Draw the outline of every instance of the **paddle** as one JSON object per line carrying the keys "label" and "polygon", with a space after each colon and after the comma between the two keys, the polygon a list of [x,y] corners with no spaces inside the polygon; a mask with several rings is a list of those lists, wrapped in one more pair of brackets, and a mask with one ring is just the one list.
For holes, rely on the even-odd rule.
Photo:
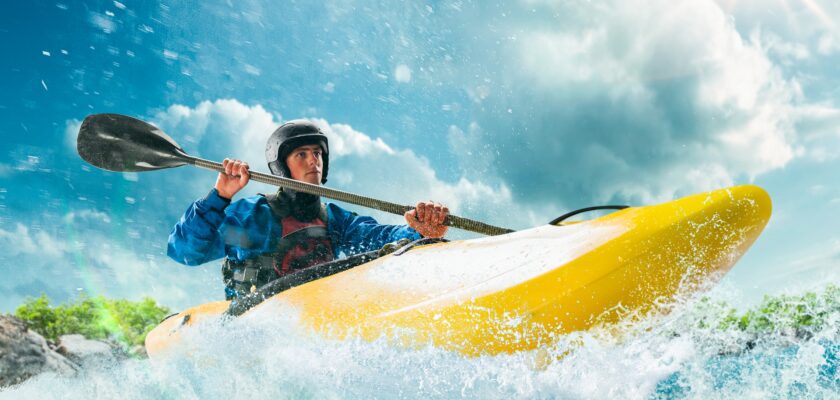
{"label": "paddle", "polygon": [[[87,117],[82,123],[77,140],[78,153],[87,162],[102,169],[120,172],[137,172],[164,169],[190,165],[223,173],[224,169],[221,163],[190,156],[171,138],[158,128],[141,120],[118,114],[95,114]],[[412,207],[393,203],[282,177],[251,171],[251,180],[294,190],[400,215],[413,209]],[[450,214],[443,223],[447,226],[489,235],[496,235],[513,232],[513,230],[497,227],[482,222],[456,216]]]}

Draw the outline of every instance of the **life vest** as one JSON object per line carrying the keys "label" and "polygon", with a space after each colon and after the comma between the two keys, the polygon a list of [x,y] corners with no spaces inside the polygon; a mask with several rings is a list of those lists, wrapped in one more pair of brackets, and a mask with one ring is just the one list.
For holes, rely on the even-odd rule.
{"label": "life vest", "polygon": [[253,258],[240,261],[225,258],[222,267],[223,278],[227,289],[226,294],[227,300],[247,294],[272,281],[295,271],[334,260],[333,245],[327,231],[327,213],[325,205],[321,203],[317,216],[309,221],[301,221],[291,214],[290,206],[275,195],[263,195],[267,200],[273,215],[282,227],[282,236],[277,242],[272,252],[265,253]]}

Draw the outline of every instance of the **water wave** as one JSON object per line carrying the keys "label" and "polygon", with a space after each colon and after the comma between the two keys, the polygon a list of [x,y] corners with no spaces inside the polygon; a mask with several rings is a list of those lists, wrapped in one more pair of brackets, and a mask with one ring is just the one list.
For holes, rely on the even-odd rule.
{"label": "water wave", "polygon": [[295,315],[278,305],[225,324],[217,320],[189,331],[191,345],[157,360],[129,360],[117,364],[87,368],[75,377],[40,376],[0,393],[0,398],[61,399],[65,398],[176,399],[239,398],[258,399],[297,398],[327,399],[398,398],[402,399],[495,398],[631,398],[835,398],[840,390],[840,289],[830,287],[821,292],[769,299],[760,306],[740,316],[723,301],[712,297],[684,299],[668,313],[564,336],[551,348],[520,354],[464,358],[457,354],[430,347],[407,349],[394,347],[384,340],[372,342],[353,340],[339,342],[312,336],[293,328]]}

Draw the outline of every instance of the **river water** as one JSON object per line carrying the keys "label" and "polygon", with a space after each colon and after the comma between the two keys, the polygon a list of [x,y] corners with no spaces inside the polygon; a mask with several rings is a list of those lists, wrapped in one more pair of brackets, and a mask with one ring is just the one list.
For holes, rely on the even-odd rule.
{"label": "river water", "polygon": [[397,348],[381,340],[373,343],[355,340],[339,342],[303,334],[291,328],[294,315],[280,307],[268,308],[231,323],[208,322],[189,333],[191,346],[160,359],[123,361],[119,364],[91,367],[74,377],[43,375],[0,393],[3,399],[75,399],[84,398],[143,399],[369,399],[373,398],[424,399],[478,398],[483,399],[534,398],[541,399],[640,399],[791,398],[840,399],[840,312],[836,302],[811,312],[821,315],[826,322],[822,328],[804,333],[781,329],[756,336],[737,329],[715,329],[723,314],[712,293],[712,301],[704,303],[696,299],[682,301],[669,313],[613,327],[566,335],[556,346],[541,352],[468,358],[430,347],[415,349]]}

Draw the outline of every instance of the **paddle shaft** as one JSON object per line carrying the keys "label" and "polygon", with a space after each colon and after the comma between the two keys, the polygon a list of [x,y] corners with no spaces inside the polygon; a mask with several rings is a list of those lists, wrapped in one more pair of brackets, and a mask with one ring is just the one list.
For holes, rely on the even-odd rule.
{"label": "paddle shaft", "polygon": [[[301,192],[324,197],[352,204],[370,208],[402,216],[415,207],[402,205],[325,187],[278,176],[270,175],[250,170],[250,179],[260,182]],[[488,235],[497,235],[514,232],[512,230],[491,225],[478,221],[452,215],[448,215],[443,224],[451,227]],[[188,156],[187,160],[191,165],[219,172],[226,173],[223,164],[195,157]]]}

